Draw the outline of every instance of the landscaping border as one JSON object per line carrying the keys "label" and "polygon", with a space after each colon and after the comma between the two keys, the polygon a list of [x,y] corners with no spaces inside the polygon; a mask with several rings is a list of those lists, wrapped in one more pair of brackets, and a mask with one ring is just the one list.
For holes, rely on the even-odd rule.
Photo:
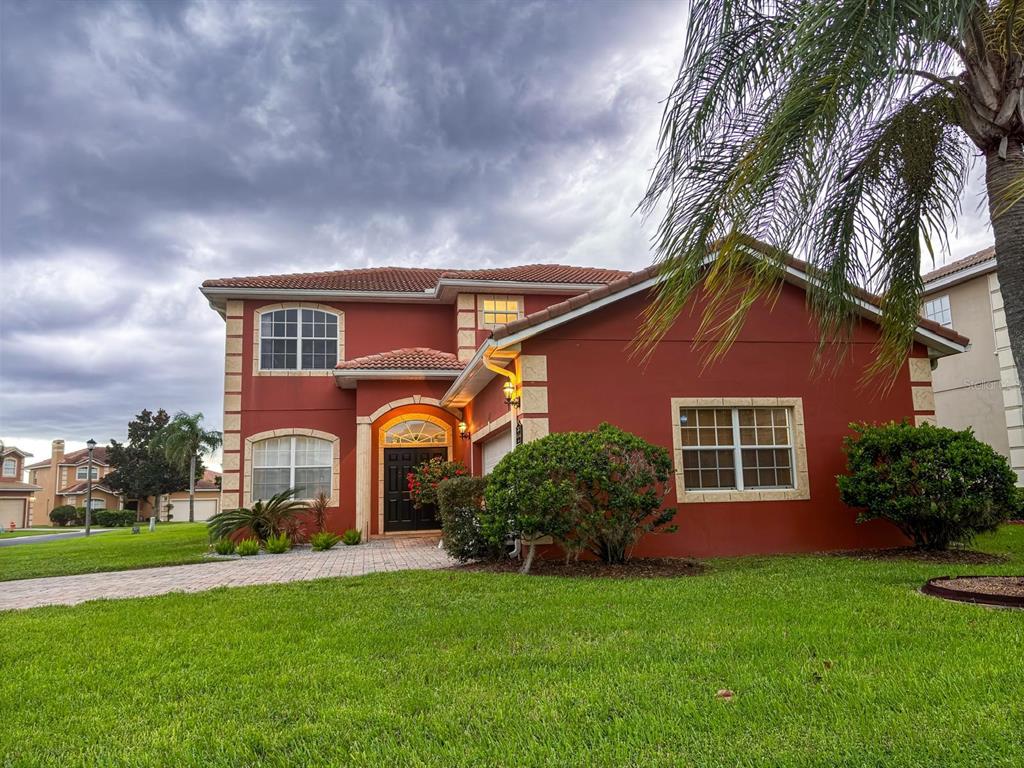
{"label": "landscaping border", "polygon": [[930,579],[921,589],[924,594],[953,601],[994,606],[999,607],[1024,609],[1024,597],[952,589],[942,586],[941,582],[953,580],[966,580],[978,578],[993,578],[989,576],[966,576],[952,577],[947,576]]}

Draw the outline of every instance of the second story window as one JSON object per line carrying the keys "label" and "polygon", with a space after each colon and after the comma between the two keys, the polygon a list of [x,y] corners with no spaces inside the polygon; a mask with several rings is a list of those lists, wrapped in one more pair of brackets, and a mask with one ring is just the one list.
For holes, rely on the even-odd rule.
{"label": "second story window", "polygon": [[260,368],[264,370],[326,370],[334,368],[338,361],[338,316],[322,310],[292,308],[263,313],[260,319]]}
{"label": "second story window", "polygon": [[480,298],[482,302],[481,315],[481,327],[491,328],[511,322],[518,319],[522,316],[521,309],[521,301],[518,297],[506,296],[488,296]]}
{"label": "second story window", "polygon": [[938,323],[946,327],[952,327],[952,319],[950,303],[948,295],[943,295],[933,299],[927,300],[924,305],[924,316],[928,319]]}
{"label": "second story window", "polygon": [[[76,468],[76,480],[82,481],[89,479],[89,468],[87,465],[83,465]],[[93,466],[91,470],[92,478],[94,480],[99,480],[99,467]]]}
{"label": "second story window", "polygon": [[4,477],[12,478],[16,476],[17,472],[17,460],[13,458],[5,458],[3,461],[2,473]]}

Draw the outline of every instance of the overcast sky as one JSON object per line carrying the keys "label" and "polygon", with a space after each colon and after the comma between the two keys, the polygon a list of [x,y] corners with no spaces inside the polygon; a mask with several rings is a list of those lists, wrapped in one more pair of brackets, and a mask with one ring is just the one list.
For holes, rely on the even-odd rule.
{"label": "overcast sky", "polygon": [[[220,428],[224,325],[196,289],[208,277],[387,265],[456,266],[554,262],[635,269],[648,265],[651,225],[633,214],[653,163],[661,105],[677,69],[685,20],[684,2],[423,2],[322,3],[246,2],[47,3],[6,0],[0,4],[0,297],[0,437],[45,457],[55,436],[78,448],[87,439],[123,438],[126,422],[143,407],[204,412],[211,426]],[[992,243],[975,182],[953,241],[954,258]]]}

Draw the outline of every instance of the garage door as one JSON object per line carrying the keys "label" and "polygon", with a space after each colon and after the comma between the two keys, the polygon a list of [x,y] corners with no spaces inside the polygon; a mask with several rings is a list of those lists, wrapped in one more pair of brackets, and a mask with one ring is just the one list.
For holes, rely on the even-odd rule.
{"label": "garage door", "polygon": [[508,427],[502,429],[497,436],[485,442],[482,448],[483,474],[489,474],[501,459],[510,451],[511,443],[511,436]]}
{"label": "garage door", "polygon": [[[214,498],[205,498],[197,496],[195,500],[194,515],[194,521],[198,522],[208,520],[218,512],[218,500]],[[173,519],[176,522],[188,522],[189,518],[189,502],[187,498],[182,500],[174,502]]]}
{"label": "garage door", "polygon": [[0,499],[0,524],[5,530],[10,528],[11,522],[14,522],[15,526],[19,528],[23,527],[24,523],[24,511],[25,499]]}

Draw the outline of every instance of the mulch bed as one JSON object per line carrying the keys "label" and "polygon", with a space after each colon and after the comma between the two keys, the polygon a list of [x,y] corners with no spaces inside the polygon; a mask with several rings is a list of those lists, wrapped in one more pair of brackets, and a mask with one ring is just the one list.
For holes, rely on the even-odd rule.
{"label": "mulch bed", "polygon": [[1006,607],[1024,608],[1024,577],[1016,576],[965,576],[961,577],[943,577],[929,580],[922,589],[923,593],[951,600]]}
{"label": "mulch bed", "polygon": [[1006,562],[1008,558],[998,555],[966,549],[956,549],[932,551],[918,549],[911,547],[893,549],[871,550],[854,550],[840,551],[829,553],[835,556],[848,557],[867,560],[894,561],[908,561],[924,563],[980,565],[987,564],[996,564]]}
{"label": "mulch bed", "polygon": [[[563,560],[534,560],[529,575],[570,577],[571,578],[605,578],[618,579],[673,578],[699,575],[707,571],[706,566],[694,560],[679,558],[638,558],[621,565],[607,565],[598,561],[579,561],[567,563]],[[506,559],[492,563],[471,563],[455,567],[460,570],[496,573],[518,573],[522,561]]]}

